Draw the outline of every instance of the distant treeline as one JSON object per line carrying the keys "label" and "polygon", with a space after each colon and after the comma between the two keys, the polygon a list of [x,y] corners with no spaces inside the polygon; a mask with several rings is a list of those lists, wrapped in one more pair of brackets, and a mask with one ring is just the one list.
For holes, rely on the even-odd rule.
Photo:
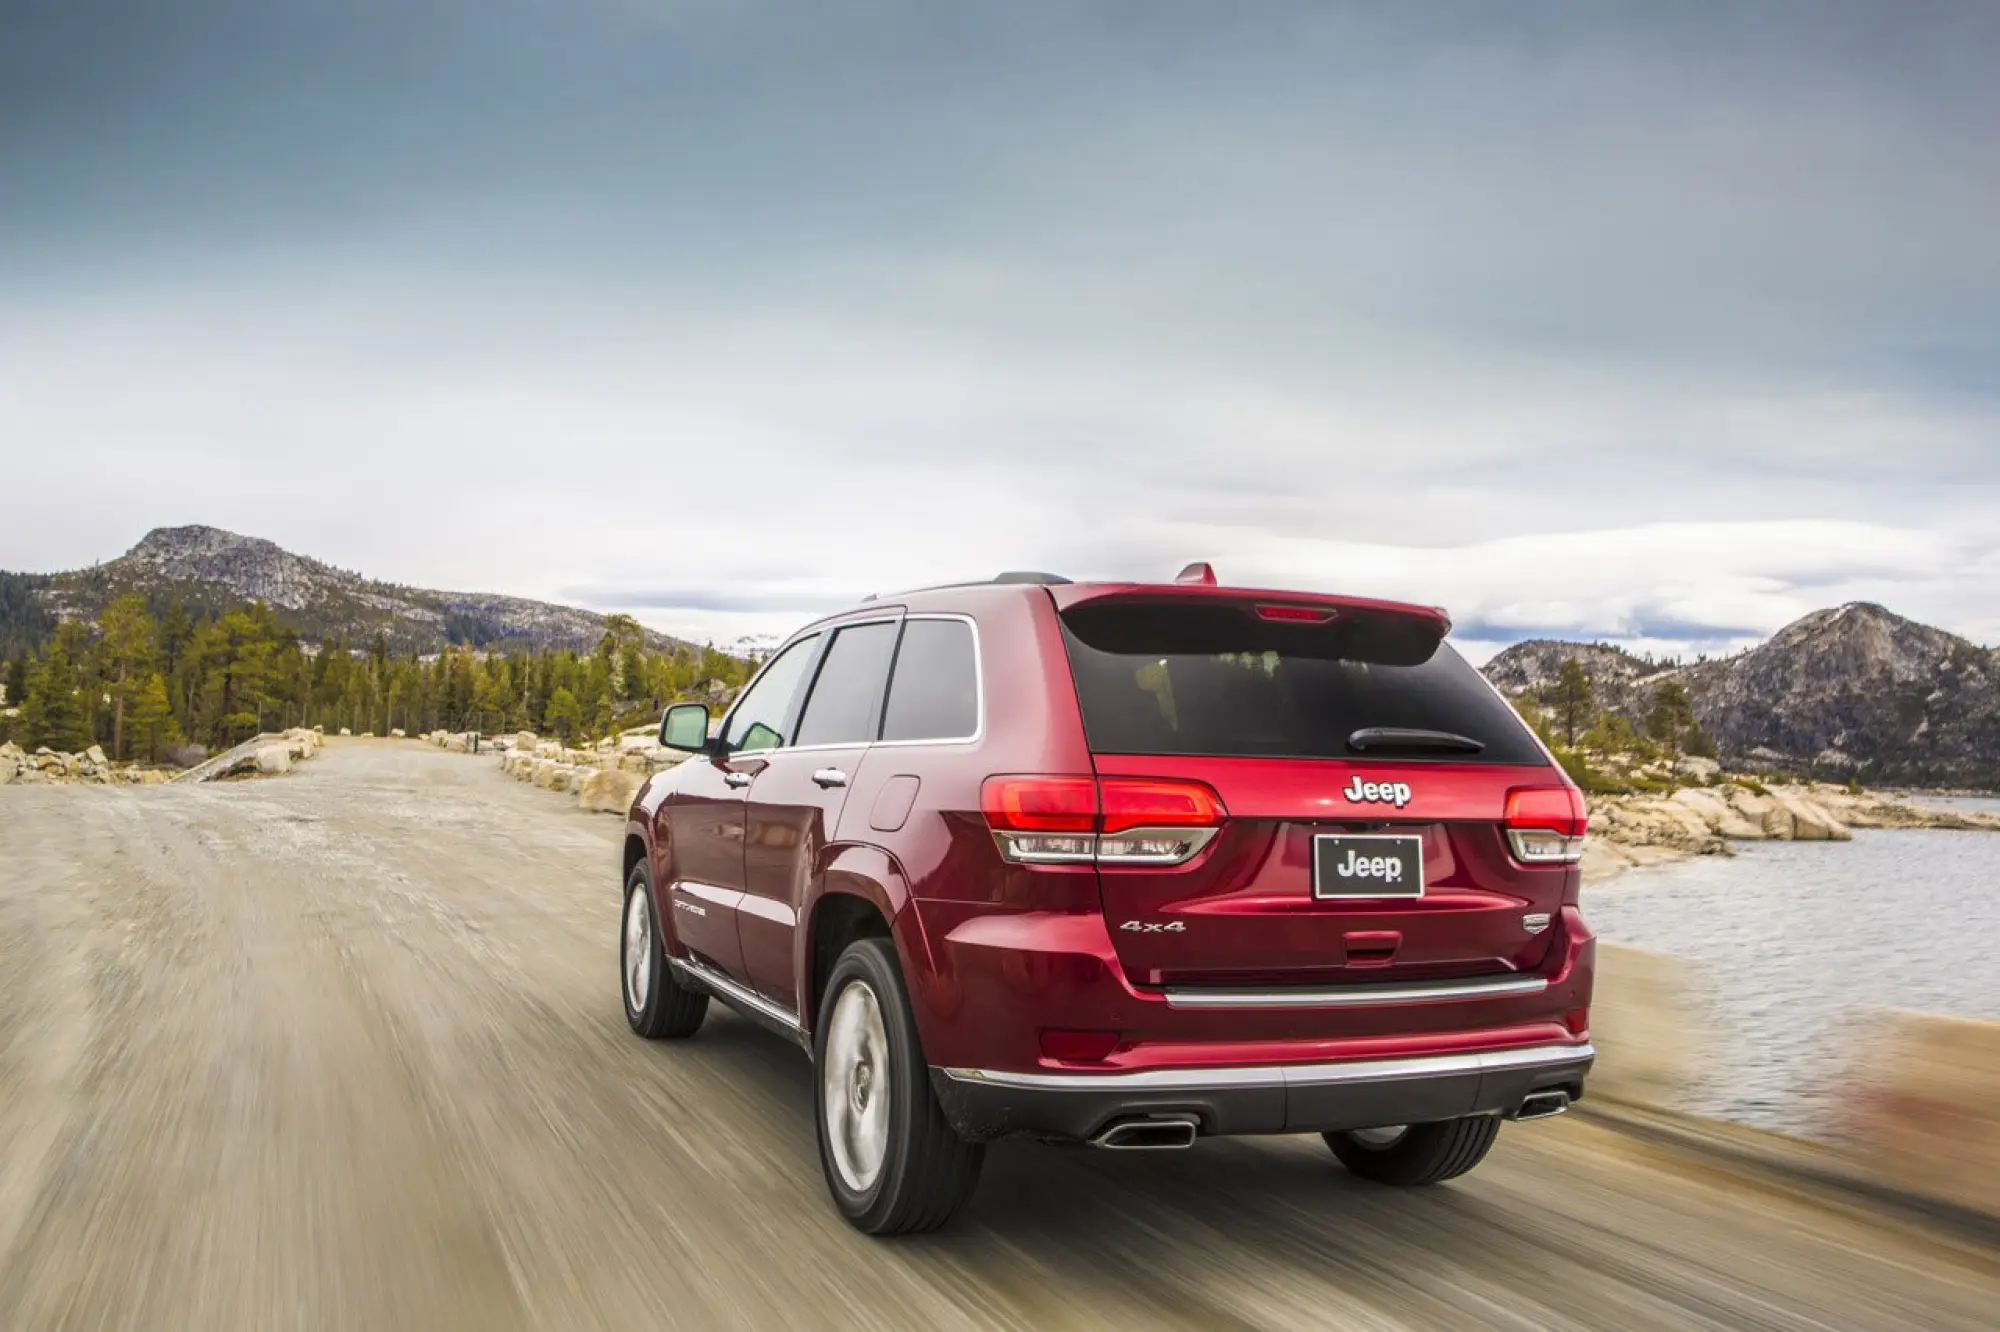
{"label": "distant treeline", "polygon": [[40,604],[35,593],[51,581],[47,575],[23,574],[0,570],[0,659],[11,659],[38,647],[54,632],[56,620]]}
{"label": "distant treeline", "polygon": [[[18,719],[0,720],[0,738],[74,753],[98,742],[115,758],[162,759],[190,742],[220,748],[264,731],[302,725],[359,732],[532,729],[572,740],[650,721],[673,700],[707,692],[733,693],[747,678],[754,663],[710,649],[649,650],[643,628],[628,616],[611,616],[594,651],[527,649],[500,654],[455,645],[429,656],[393,652],[380,634],[367,645],[304,643],[261,602],[203,615],[174,602],[160,615],[139,596],[111,602],[93,624],[66,620],[12,651],[4,669],[7,704],[22,709]],[[12,596],[12,585],[0,580],[0,596]],[[25,616],[5,621],[23,627]]]}

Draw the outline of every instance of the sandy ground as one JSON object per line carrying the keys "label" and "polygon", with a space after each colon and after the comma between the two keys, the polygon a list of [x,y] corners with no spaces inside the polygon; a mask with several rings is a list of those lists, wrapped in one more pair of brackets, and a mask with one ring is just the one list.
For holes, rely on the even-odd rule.
{"label": "sandy ground", "polygon": [[1578,1118],[1511,1128],[1485,1168],[1458,1184],[1416,1194],[1377,1190],[1345,1176],[1315,1139],[1226,1142],[1163,1158],[1002,1145],[970,1212],[948,1233],[913,1242],[875,1243],[848,1231],[825,1203],[810,1127],[809,1068],[799,1052],[720,1011],[691,1043],[651,1045],[628,1035],[616,995],[616,821],[501,777],[494,762],[406,744],[347,742],[286,778],[195,787],[0,789],[0,1329],[863,1328],[1993,1328],[2000,1305],[2000,1254],[1732,1176]]}

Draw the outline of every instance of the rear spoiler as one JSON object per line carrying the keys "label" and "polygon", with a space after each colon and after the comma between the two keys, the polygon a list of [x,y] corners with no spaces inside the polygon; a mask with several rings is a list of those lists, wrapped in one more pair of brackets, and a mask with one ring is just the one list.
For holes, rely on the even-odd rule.
{"label": "rear spoiler", "polygon": [[1290,655],[1414,667],[1431,659],[1452,625],[1443,609],[1371,599],[1190,584],[1068,585],[1047,588],[1066,628],[1091,648],[1123,654],[1204,655],[1277,651]]}

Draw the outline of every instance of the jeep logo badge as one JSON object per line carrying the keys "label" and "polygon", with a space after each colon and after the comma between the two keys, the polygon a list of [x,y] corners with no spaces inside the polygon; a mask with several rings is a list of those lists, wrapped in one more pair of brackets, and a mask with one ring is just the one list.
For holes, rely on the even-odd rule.
{"label": "jeep logo badge", "polygon": [[1353,803],[1393,803],[1399,810],[1407,805],[1413,796],[1412,787],[1405,783],[1386,783],[1364,782],[1357,774],[1344,792],[1347,800]]}

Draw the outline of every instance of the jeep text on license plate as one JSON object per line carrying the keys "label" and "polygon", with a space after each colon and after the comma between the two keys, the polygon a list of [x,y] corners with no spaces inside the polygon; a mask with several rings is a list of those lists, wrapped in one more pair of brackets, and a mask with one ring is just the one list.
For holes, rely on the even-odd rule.
{"label": "jeep text on license plate", "polygon": [[1314,837],[1313,894],[1316,899],[1379,898],[1418,898],[1424,894],[1423,838],[1416,835],[1321,834]]}

